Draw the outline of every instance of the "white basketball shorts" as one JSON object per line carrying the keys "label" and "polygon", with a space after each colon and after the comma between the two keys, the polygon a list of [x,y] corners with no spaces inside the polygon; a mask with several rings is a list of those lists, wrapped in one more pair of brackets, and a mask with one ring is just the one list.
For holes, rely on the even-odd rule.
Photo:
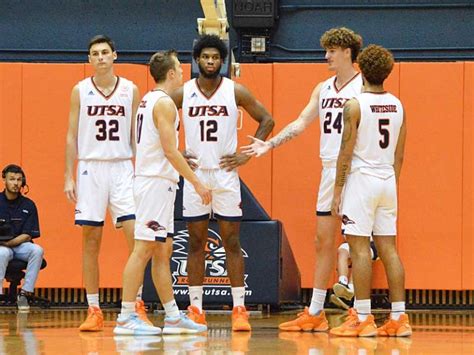
{"label": "white basketball shorts", "polygon": [[121,227],[121,222],[135,219],[135,206],[133,196],[133,166],[131,160],[109,161],[81,161],[78,162],[77,171],[77,200],[75,212],[75,225],[99,226],[103,226],[107,207],[109,207],[113,222],[117,228]]}
{"label": "white basketball shorts", "polygon": [[334,192],[334,188],[336,173],[336,167],[323,167],[321,173],[321,177],[318,194],[317,206],[317,210],[316,214],[319,216],[331,216],[331,209]]}
{"label": "white basketball shorts", "polygon": [[158,177],[148,177],[136,176],[134,182],[134,194],[136,206],[135,239],[140,240],[165,242],[167,237],[172,237],[174,232],[174,206],[177,187],[177,183],[170,180]]}
{"label": "white basketball shorts", "polygon": [[206,206],[202,204],[200,196],[195,192],[194,188],[189,182],[185,181],[183,195],[183,219],[190,222],[204,220],[209,218],[212,211],[215,218],[228,221],[240,221],[242,216],[240,183],[238,174],[236,170],[228,172],[222,169],[197,169],[195,173],[202,183],[212,191],[212,203]]}
{"label": "white basketball shorts", "polygon": [[346,235],[365,236],[369,237],[373,234],[375,236],[396,236],[397,208],[397,192],[395,175],[385,178],[381,178],[366,173],[360,169],[351,173],[348,177],[344,191],[342,201],[342,220]]}

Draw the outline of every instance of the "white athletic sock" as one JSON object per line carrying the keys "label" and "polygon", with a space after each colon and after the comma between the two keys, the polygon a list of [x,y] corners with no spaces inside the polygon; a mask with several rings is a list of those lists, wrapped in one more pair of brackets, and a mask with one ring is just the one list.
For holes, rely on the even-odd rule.
{"label": "white athletic sock", "polygon": [[399,320],[400,316],[403,314],[405,314],[405,302],[403,301],[399,301],[401,302],[392,302],[391,305],[391,313],[390,315],[391,319],[395,320]]}
{"label": "white athletic sock", "polygon": [[138,290],[136,298],[137,301],[141,301],[142,299],[142,297],[143,285],[141,285]]}
{"label": "white athletic sock", "polygon": [[126,317],[135,312],[135,302],[126,302],[122,301],[120,316],[125,318]]}
{"label": "white athletic sock", "polygon": [[167,303],[163,304],[163,306],[165,310],[166,316],[169,317],[175,318],[180,316],[179,308],[178,307],[175,300],[173,298],[173,300]]}
{"label": "white athletic sock", "polygon": [[354,292],[354,284],[353,283],[349,283],[348,286],[349,289],[353,292]]}
{"label": "white athletic sock", "polygon": [[354,303],[354,307],[357,312],[359,321],[360,321],[364,322],[371,313],[371,301],[370,299],[366,299],[364,300],[356,300]]}
{"label": "white athletic sock", "polygon": [[313,288],[312,300],[310,305],[309,310],[310,315],[317,315],[322,311],[324,307],[324,303],[326,296],[327,290],[325,290]]}
{"label": "white athletic sock", "polygon": [[87,294],[87,298],[88,306],[92,306],[99,307],[99,295],[98,293],[96,294]]}
{"label": "white athletic sock", "polygon": [[188,287],[189,291],[190,304],[198,308],[201,313],[202,311],[203,291],[203,286],[190,286]]}
{"label": "white athletic sock", "polygon": [[231,290],[233,301],[233,307],[244,306],[245,302],[245,287],[232,287]]}
{"label": "white athletic sock", "polygon": [[341,283],[345,285],[348,285],[348,280],[347,276],[340,276],[338,281],[340,282],[338,283]]}

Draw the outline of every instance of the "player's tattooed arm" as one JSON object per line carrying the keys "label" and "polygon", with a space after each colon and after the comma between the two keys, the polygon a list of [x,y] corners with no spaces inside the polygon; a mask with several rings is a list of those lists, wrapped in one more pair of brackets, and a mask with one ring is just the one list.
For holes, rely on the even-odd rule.
{"label": "player's tattooed arm", "polygon": [[347,177],[350,171],[353,152],[357,136],[357,129],[360,119],[360,107],[358,101],[354,99],[351,99],[344,105],[343,114],[344,125],[341,144],[337,162],[336,176],[334,193],[332,207],[332,211],[333,215],[339,215],[339,209],[341,201],[341,196],[343,188],[347,180]]}
{"label": "player's tattooed arm", "polygon": [[312,93],[310,100],[297,119],[290,123],[275,136],[266,142],[257,138],[250,136],[249,137],[253,142],[249,145],[241,147],[242,152],[250,156],[254,155],[258,157],[266,153],[270,150],[292,139],[302,133],[319,115],[319,95],[322,84],[318,84]]}
{"label": "player's tattooed arm", "polygon": [[274,137],[269,140],[269,142],[272,148],[279,146],[301,134],[319,115],[319,97],[322,84],[323,83],[319,83],[313,91],[310,99],[308,103],[296,120],[293,121],[289,124],[279,133]]}

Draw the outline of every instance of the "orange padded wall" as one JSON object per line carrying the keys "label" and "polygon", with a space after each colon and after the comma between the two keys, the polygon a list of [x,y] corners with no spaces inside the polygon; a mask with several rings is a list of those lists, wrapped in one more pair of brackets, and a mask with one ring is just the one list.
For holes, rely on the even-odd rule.
{"label": "orange padded wall", "polygon": [[[474,63],[397,63],[387,82],[387,89],[401,98],[407,112],[408,134],[405,162],[400,182],[399,251],[405,264],[407,287],[421,289],[472,289],[474,285],[474,223],[472,178],[473,144]],[[74,206],[67,201],[63,193],[64,151],[71,89],[78,81],[91,74],[91,66],[84,64],[36,64],[0,63],[0,164],[17,163],[24,167],[31,190],[29,196],[38,204],[42,234],[38,242],[44,247],[49,266],[40,273],[37,287],[82,287],[82,252],[81,229],[73,226]],[[301,136],[260,158],[253,158],[240,169],[241,176],[270,215],[282,221],[301,272],[303,288],[312,288],[314,257],[314,238],[316,229],[315,206],[321,168],[319,157],[319,123],[317,119]],[[275,134],[297,117],[306,104],[316,84],[331,75],[324,64],[248,64],[242,65],[242,77],[236,80],[247,86],[275,118]],[[100,259],[101,271],[101,287],[120,287],[122,272],[128,253],[123,234],[112,227],[107,218]],[[142,96],[154,85],[145,65],[116,64],[116,73],[136,82]],[[240,146],[248,143],[246,136],[255,134],[257,124],[244,112],[242,129],[238,131]],[[386,287],[382,264],[374,264],[374,287]],[[185,80],[189,79],[190,65],[183,65]],[[181,147],[184,139],[181,131]]]}

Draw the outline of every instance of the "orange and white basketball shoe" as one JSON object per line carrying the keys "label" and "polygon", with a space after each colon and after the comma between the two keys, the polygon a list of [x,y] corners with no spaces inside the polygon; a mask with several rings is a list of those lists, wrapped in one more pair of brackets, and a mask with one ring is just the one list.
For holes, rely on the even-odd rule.
{"label": "orange and white basketball shoe", "polygon": [[245,306],[238,306],[233,308],[232,315],[232,330],[235,331],[251,331],[251,327],[249,321],[248,322],[249,314],[246,310]]}
{"label": "orange and white basketball shoe", "polygon": [[190,305],[187,309],[188,311],[188,315],[187,313],[188,318],[198,324],[207,325],[207,323],[205,313],[204,311],[200,311],[198,307]]}
{"label": "orange and white basketball shoe", "polygon": [[153,323],[148,319],[146,311],[146,308],[143,300],[136,300],[135,306],[135,310],[141,320],[147,324],[153,326]]}
{"label": "orange and white basketball shoe", "polygon": [[304,311],[297,314],[297,319],[287,322],[285,322],[279,325],[279,329],[283,331],[312,331],[321,332],[329,330],[327,319],[323,310],[319,315],[311,315],[309,312],[309,308],[305,307]]}
{"label": "orange and white basketball shoe", "polygon": [[380,336],[406,337],[412,335],[412,331],[411,327],[409,323],[409,319],[407,314],[401,314],[399,320],[394,320],[391,318],[388,319],[382,327],[378,328],[378,332],[377,335]]}
{"label": "orange and white basketball shoe", "polygon": [[100,308],[96,306],[89,306],[88,313],[88,315],[85,321],[80,325],[79,330],[82,331],[101,331],[103,328],[103,316],[102,312]]}
{"label": "orange and white basketball shoe", "polygon": [[334,328],[330,330],[330,334],[338,336],[355,337],[371,337],[377,335],[377,328],[375,324],[373,315],[369,315],[365,321],[360,321],[356,313],[353,309],[349,309],[349,314],[345,322],[341,326]]}

